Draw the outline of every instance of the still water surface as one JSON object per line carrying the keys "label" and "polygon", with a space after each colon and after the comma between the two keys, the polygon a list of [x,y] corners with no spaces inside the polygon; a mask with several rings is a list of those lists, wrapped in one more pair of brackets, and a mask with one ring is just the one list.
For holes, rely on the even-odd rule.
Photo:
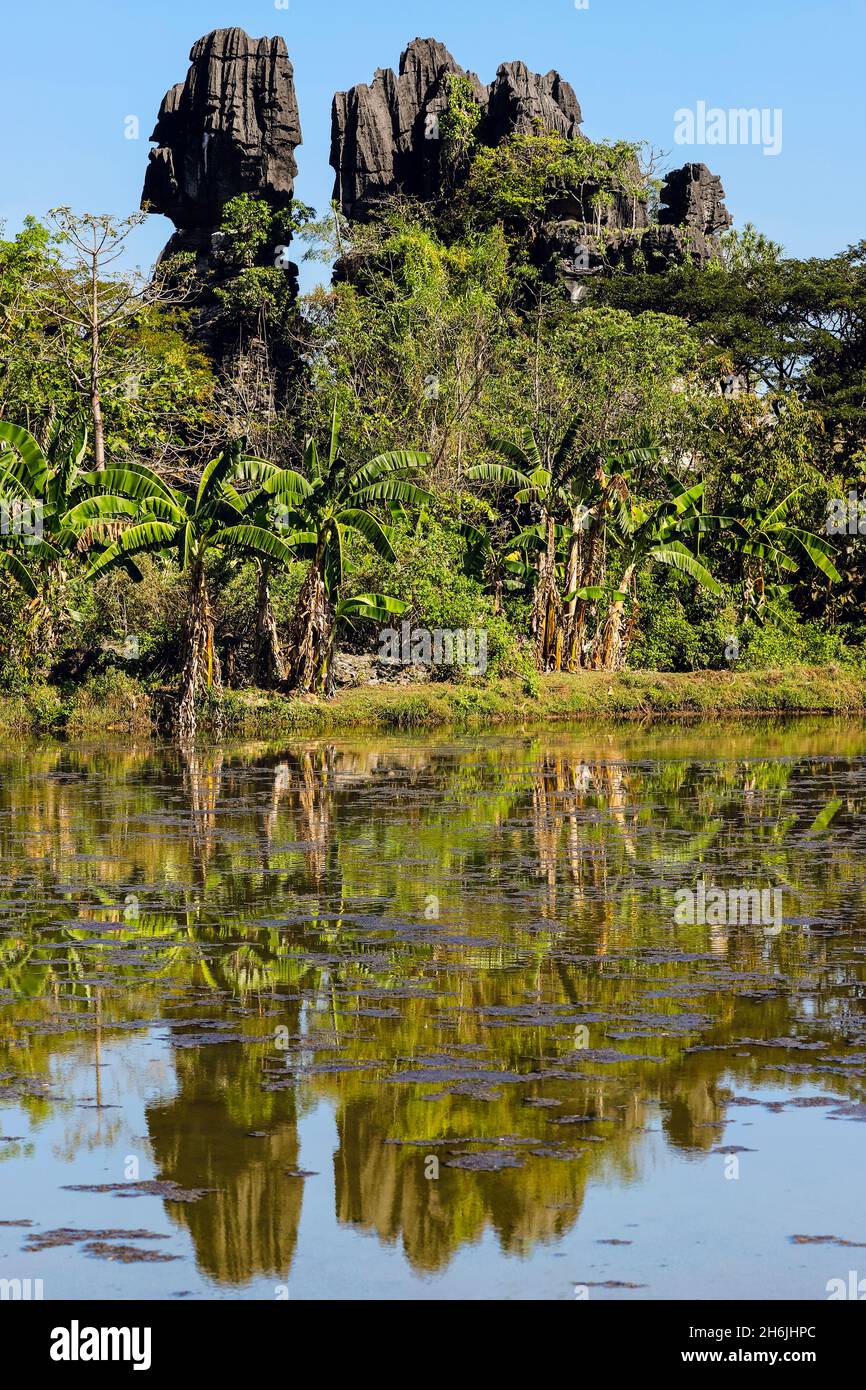
{"label": "still water surface", "polygon": [[[576,1298],[826,1298],[829,1279],[866,1278],[866,1205],[864,1201],[866,1034],[866,729],[858,722],[786,723],[336,740],[204,750],[190,757],[156,745],[18,746],[0,752],[0,1279],[41,1279],[45,1298]],[[677,921],[678,891],[781,889],[782,922]]]}

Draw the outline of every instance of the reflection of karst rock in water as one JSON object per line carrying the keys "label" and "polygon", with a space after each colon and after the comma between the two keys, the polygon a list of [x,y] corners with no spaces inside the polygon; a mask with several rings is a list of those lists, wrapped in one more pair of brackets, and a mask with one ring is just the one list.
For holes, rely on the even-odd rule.
{"label": "reflection of karst rock in water", "polygon": [[334,1161],[337,1220],[375,1233],[385,1243],[392,1244],[400,1240],[409,1262],[418,1269],[433,1270],[446,1266],[464,1239],[477,1239],[484,1227],[484,1212],[479,1201],[461,1203],[458,1211],[443,1195],[441,1183],[425,1178],[425,1150],[386,1144],[381,1102],[351,1099],[340,1105],[338,1124],[340,1143]]}
{"label": "reflection of karst rock in water", "polygon": [[[175,1056],[179,1093],[172,1101],[147,1108],[148,1130],[159,1175],[182,1186],[219,1189],[196,1203],[167,1208],[175,1221],[190,1231],[199,1267],[222,1284],[242,1284],[260,1275],[286,1278],[293,1261],[303,1198],[303,1180],[287,1177],[286,1170],[297,1170],[299,1153],[295,1099],[292,1092],[262,1093],[261,1050],[226,1043],[179,1050]],[[267,1138],[250,1137],[254,1131],[267,1131]]]}
{"label": "reflection of karst rock in water", "polygon": [[662,1110],[663,1128],[671,1143],[677,1147],[690,1151],[700,1148],[707,1150],[716,1143],[720,1131],[715,1126],[724,1116],[724,1103],[717,1090],[719,1080],[717,1067],[713,1065],[711,1077],[700,1074],[707,1069],[701,1063],[688,1066],[688,1074],[673,1076],[665,1073],[660,1079],[659,1098]]}
{"label": "reflection of karst rock in water", "polygon": [[[583,141],[581,108],[572,86],[555,71],[540,76],[519,61],[501,64],[493,82],[487,86],[475,74],[464,70],[441,43],[432,39],[414,39],[402,54],[398,72],[379,68],[370,84],[362,83],[335,95],[332,107],[331,163],[336,175],[334,196],[348,219],[368,220],[385,200],[397,196],[435,201],[450,194],[440,123],[449,105],[448,84],[455,77],[465,80],[477,106],[477,138],[483,145],[495,146],[511,135],[554,134]],[[669,174],[661,193],[662,207],[657,225],[649,225],[648,200],[622,184],[610,189],[610,202],[600,207],[592,203],[598,187],[590,182],[580,189],[565,189],[553,199],[544,229],[532,251],[538,262],[556,269],[577,300],[583,275],[616,266],[661,270],[688,257],[703,265],[719,252],[715,234],[731,225],[720,180],[702,164],[689,164]]]}
{"label": "reflection of karst rock in water", "polygon": [[[294,1088],[265,1091],[264,1047],[207,1044],[208,1020],[257,1036],[282,1023],[294,1037],[302,1005],[316,1064],[302,1082],[305,1100],[333,1106],[339,1138],[335,1164],[337,1221],[402,1246],[415,1271],[441,1270],[486,1233],[517,1255],[570,1230],[598,1185],[650,1181],[657,1148],[710,1153],[756,1081],[774,1085],[793,1066],[800,1105],[862,1092],[862,1020],[848,1009],[863,926],[862,817],[851,812],[831,854],[824,840],[768,833],[768,827],[813,824],[826,796],[815,780],[830,750],[859,804],[864,789],[862,727],[819,733],[806,722],[767,733],[697,725],[674,734],[628,728],[528,735],[520,740],[347,740],[264,753],[262,745],[187,758],[160,746],[5,748],[0,755],[0,828],[11,887],[26,910],[26,934],[16,910],[0,937],[0,982],[28,1045],[22,1105],[38,1119],[47,1103],[38,1079],[61,1067],[87,1074],[85,1095],[97,1090],[92,1060],[110,1042],[135,1045],[155,1012],[204,1035],[202,1046],[175,1046],[178,1094],[146,1111],[158,1176],[188,1188],[218,1188],[196,1204],[166,1206],[170,1219],[189,1231],[201,1269],[227,1286],[259,1276],[283,1283],[294,1255],[305,1184],[285,1174],[299,1166]],[[739,924],[726,926],[717,956],[709,951],[712,929],[673,921],[673,887],[713,868],[784,874],[834,929],[812,934],[793,923],[779,939]],[[389,1143],[388,1139],[488,1135],[469,1152],[548,1150],[500,1172],[447,1168],[443,1147]],[[78,1107],[63,1114],[65,1154],[86,1165],[89,1134]],[[118,907],[132,882],[142,887],[139,920],[118,931]],[[423,1067],[423,1052],[441,1059],[424,1083],[395,1082],[395,1071]],[[556,1142],[575,1149],[589,1133],[600,1138],[576,1164],[556,1160]],[[76,959],[105,985],[85,1007]],[[424,893],[441,893],[441,918],[423,920]],[[424,1175],[430,1154],[441,1160],[438,1181]],[[806,995],[819,999],[814,1018],[802,1016]],[[330,1239],[335,1213],[317,1208]],[[513,1078],[495,1086],[490,1075],[504,1068]],[[362,1071],[327,1070],[372,1060]],[[104,927],[119,949],[106,951]]]}

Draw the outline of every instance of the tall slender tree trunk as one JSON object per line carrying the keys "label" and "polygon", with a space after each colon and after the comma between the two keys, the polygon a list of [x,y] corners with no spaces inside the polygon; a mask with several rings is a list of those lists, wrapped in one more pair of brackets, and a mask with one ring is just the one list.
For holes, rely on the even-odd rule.
{"label": "tall slender tree trunk", "polygon": [[[582,546],[582,535],[579,523],[581,508],[575,508],[572,513],[571,523],[572,527],[568,552],[566,580],[566,593],[569,597],[565,607],[563,624],[564,630],[564,659],[563,664],[566,670],[572,672],[579,669],[581,663],[580,634],[577,618],[578,608],[577,589],[583,587],[581,558]],[[581,611],[585,611],[585,604],[581,604]]]}
{"label": "tall slender tree trunk", "polygon": [[[604,517],[608,487],[600,469],[595,476],[601,487],[601,499],[596,509],[596,513],[584,539],[578,524],[579,507],[572,513],[572,534],[570,542],[567,593],[572,594],[575,590],[604,585],[606,569],[606,548],[604,542]],[[565,619],[566,670],[575,671],[585,665],[584,631],[592,600],[578,599],[568,602]]]}
{"label": "tall slender tree trunk", "polygon": [[94,448],[95,468],[98,473],[105,470],[104,424],[101,403],[101,377],[98,268],[98,255],[94,252],[91,261],[90,340],[90,396],[91,412],[94,431]]}
{"label": "tall slender tree trunk", "polygon": [[222,737],[222,722],[221,709],[222,683],[219,657],[215,646],[213,617],[208,590],[204,559],[200,558],[194,562],[190,582],[189,603],[184,636],[184,662],[181,679],[180,697],[177,714],[177,733],[182,742],[193,741],[197,731],[197,703],[202,683],[217,696],[216,731],[217,739]]}
{"label": "tall slender tree trunk", "polygon": [[265,689],[285,681],[286,670],[280,646],[279,636],[270,593],[270,566],[257,561],[258,583],[254,663],[254,679],[259,687]]}
{"label": "tall slender tree trunk", "polygon": [[504,591],[504,587],[501,575],[497,573],[493,582],[493,592],[492,596],[493,604],[493,613],[498,616],[503,614],[504,609],[504,603],[503,599]]}
{"label": "tall slender tree trunk", "polygon": [[556,550],[554,517],[545,511],[544,521],[545,537],[545,548],[540,557],[533,604],[531,629],[535,639],[536,665],[541,672],[561,668],[563,636],[562,625],[562,606],[556,584]]}

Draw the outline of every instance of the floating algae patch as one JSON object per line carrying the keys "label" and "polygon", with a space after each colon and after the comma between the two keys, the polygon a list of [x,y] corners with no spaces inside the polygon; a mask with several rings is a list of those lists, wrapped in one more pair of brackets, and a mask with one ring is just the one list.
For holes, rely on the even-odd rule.
{"label": "floating algae patch", "polygon": [[150,1263],[164,1263],[179,1260],[181,1256],[130,1245],[113,1243],[100,1240],[86,1242],[82,1247],[84,1253],[92,1257],[125,1264]]}
{"label": "floating algae patch", "polygon": [[126,1230],[111,1229],[105,1230],[82,1230],[61,1228],[54,1230],[34,1233],[28,1237],[28,1244],[24,1247],[26,1251],[35,1252],[58,1247],[97,1242],[102,1243],[120,1241],[151,1241],[168,1239],[166,1235],[138,1229]]}
{"label": "floating algae patch", "polygon": [[169,1201],[184,1203],[197,1202],[215,1190],[207,1188],[184,1188],[172,1181],[153,1180],[109,1184],[94,1184],[66,1185],[64,1190],[74,1192],[107,1193],[122,1197],[157,1196]]}

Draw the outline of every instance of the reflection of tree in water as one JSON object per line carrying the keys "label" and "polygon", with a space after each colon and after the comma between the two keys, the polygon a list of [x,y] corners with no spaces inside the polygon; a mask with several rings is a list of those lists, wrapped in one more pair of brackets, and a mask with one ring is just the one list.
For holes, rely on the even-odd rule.
{"label": "reflection of tree in water", "polygon": [[[463,1244],[477,1242],[489,1227],[495,1230],[504,1249],[514,1253],[528,1253],[538,1242],[563,1234],[578,1219],[588,1170],[584,1163],[528,1161],[526,1168],[504,1170],[493,1175],[450,1169],[445,1162],[446,1152],[436,1146],[403,1146],[387,1143],[382,1131],[381,1103],[368,1097],[351,1097],[339,1109],[339,1147],[335,1157],[336,1203],[338,1220],[371,1230],[389,1244],[400,1239],[412,1267],[424,1270],[442,1269]],[[403,1102],[396,1096],[395,1130],[402,1130],[411,1101]],[[438,1177],[431,1179],[424,1174],[428,1157],[440,1159]],[[513,1124],[522,1118],[510,1102],[501,1111]]]}
{"label": "reflection of tree in water", "polygon": [[183,767],[183,789],[188,803],[189,821],[189,841],[192,852],[195,886],[200,889],[206,885],[208,866],[216,848],[217,822],[224,758],[220,749],[202,751],[193,745],[180,750]]}
{"label": "reflection of tree in water", "polygon": [[187,1188],[216,1188],[215,1192],[192,1204],[167,1204],[173,1219],[190,1232],[199,1265],[214,1279],[223,1284],[243,1285],[258,1275],[285,1278],[293,1261],[303,1194],[303,1179],[287,1175],[297,1170],[299,1149],[295,1095],[290,1091],[268,1094],[261,1090],[261,1053],[256,1049],[230,1044],[177,1049],[174,1058],[178,1091],[172,1101],[148,1106],[146,1123],[159,1176]]}
{"label": "reflection of tree in water", "polygon": [[[165,749],[116,754],[41,750],[0,777],[0,820],[5,928],[0,929],[0,985],[15,997],[15,1019],[46,1024],[71,1014],[93,1026],[98,985],[102,1038],[124,1021],[158,1016],[167,1007],[153,987],[172,986],[171,1017],[204,1015],[262,1035],[278,1021],[307,1037],[299,1091],[263,1091],[266,1045],[177,1047],[177,1096],[147,1111],[159,1176],[221,1191],[171,1213],[190,1230],[202,1266],[218,1280],[239,1284],[258,1274],[285,1277],[294,1252],[303,1183],[284,1174],[299,1162],[295,1104],[327,1097],[335,1107],[340,1143],[335,1159],[337,1217],[402,1243],[416,1268],[441,1269],[461,1246],[493,1228],[504,1248],[521,1253],[573,1226],[593,1181],[636,1178],[643,1160],[643,1131],[658,1106],[669,1143],[705,1152],[715,1144],[733,1086],[780,1077],[754,1064],[791,1059],[768,1049],[737,1058],[736,1040],[805,1037],[834,1045],[859,1019],[850,991],[863,979],[862,782],[855,763],[866,737],[840,733],[834,759],[818,757],[835,735],[783,734],[682,734],[669,750],[661,733],[569,734],[431,747],[410,742],[197,752],[184,761]],[[749,927],[674,924],[673,894],[701,876],[722,886],[783,883],[795,916],[826,924],[823,936],[791,921],[775,939]],[[386,1142],[449,1137],[511,1142],[525,1166],[490,1174],[441,1167],[438,1182],[425,1178],[424,1159],[444,1149]],[[470,1084],[393,1082],[388,1077],[436,1055],[465,1062]],[[35,1032],[23,1064],[37,1073],[59,1052],[82,1045],[72,1022],[68,1031]],[[860,1076],[804,1072],[796,1080],[840,1095],[860,1095]],[[579,1148],[581,1133],[602,1139],[574,1163],[526,1155],[557,1140]],[[586,1056],[574,1040],[581,1019],[589,1019],[590,1047],[616,1051],[615,1066]],[[0,1008],[0,1071],[18,1034],[8,1010]],[[832,850],[815,821],[838,799]],[[130,890],[140,894],[140,918],[126,923],[119,908]],[[592,1116],[585,1128],[553,1125],[555,1114]],[[485,1083],[496,1071],[538,1079]],[[548,1112],[524,1103],[534,1097],[561,1102]],[[425,919],[424,903],[432,892],[439,914]],[[331,1063],[364,1065],[364,1070],[325,1071]],[[804,1067],[823,1055],[797,1053]],[[707,762],[709,748],[731,760]]]}

